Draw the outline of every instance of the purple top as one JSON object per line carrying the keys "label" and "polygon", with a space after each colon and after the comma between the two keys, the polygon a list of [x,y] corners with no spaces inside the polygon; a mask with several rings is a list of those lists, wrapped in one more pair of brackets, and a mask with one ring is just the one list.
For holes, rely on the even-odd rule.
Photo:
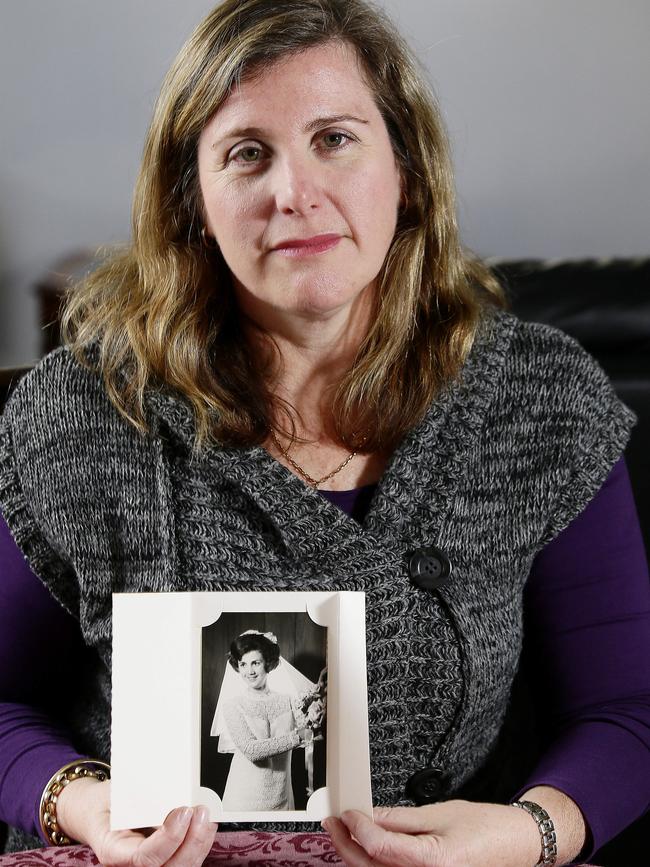
{"label": "purple top", "polygon": [[[543,707],[548,738],[546,749],[518,795],[535,785],[552,785],[569,795],[581,808],[592,836],[580,856],[587,858],[648,808],[650,794],[650,582],[636,510],[624,458],[620,459],[601,489],[584,511],[536,557],[525,591],[526,647],[532,664],[542,671],[535,681],[544,685]],[[53,635],[56,642],[57,676],[65,680],[65,663],[86,650],[77,621],[65,612],[32,571],[0,518],[0,754],[0,818],[33,833],[39,833],[38,808],[42,788],[57,769],[80,756],[69,739],[52,721],[56,700],[45,673],[44,659],[51,658]],[[349,492],[318,492],[360,522],[367,511],[375,486],[370,485]]]}

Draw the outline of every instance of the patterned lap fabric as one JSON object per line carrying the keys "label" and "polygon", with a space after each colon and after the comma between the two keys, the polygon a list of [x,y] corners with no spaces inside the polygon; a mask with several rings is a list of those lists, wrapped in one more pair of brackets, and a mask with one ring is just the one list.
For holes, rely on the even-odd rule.
{"label": "patterned lap fabric", "polygon": [[[214,867],[225,864],[247,867],[310,867],[314,865],[342,865],[343,863],[334,850],[328,836],[323,833],[295,833],[225,832],[218,834],[210,854],[204,863],[204,867]],[[42,849],[0,855],[0,867],[40,867],[45,864],[51,867],[82,867],[100,864],[93,852],[86,846],[71,846],[67,847],[50,847]]]}
{"label": "patterned lap fabric", "polygon": [[[251,832],[219,833],[210,854],[204,863],[204,867],[228,864],[240,867],[311,867],[315,865],[342,865],[343,863],[334,850],[327,833],[269,833]],[[88,865],[99,865],[99,861],[88,847],[80,846],[56,847],[0,855],[0,867],[38,867],[45,864],[51,867],[84,867]],[[575,867],[591,867],[584,863]]]}

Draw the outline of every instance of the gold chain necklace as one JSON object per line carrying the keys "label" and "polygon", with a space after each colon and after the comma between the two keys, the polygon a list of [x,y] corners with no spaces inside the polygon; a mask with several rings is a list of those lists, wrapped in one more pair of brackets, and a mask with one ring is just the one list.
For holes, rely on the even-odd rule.
{"label": "gold chain necklace", "polygon": [[288,452],[280,443],[274,431],[271,429],[271,436],[276,446],[283,456],[300,475],[315,489],[324,482],[330,479],[344,469],[347,465],[357,454],[356,450],[351,453],[336,469],[323,477],[317,480],[312,477],[299,465],[295,462]]}

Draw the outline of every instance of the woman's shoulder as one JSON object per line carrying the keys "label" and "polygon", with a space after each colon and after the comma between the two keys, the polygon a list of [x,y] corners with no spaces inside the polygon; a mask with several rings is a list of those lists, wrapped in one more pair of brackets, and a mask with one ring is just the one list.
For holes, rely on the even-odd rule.
{"label": "woman's shoulder", "polygon": [[93,356],[92,349],[88,351],[88,366],[81,363],[67,347],[59,347],[42,358],[18,383],[7,403],[3,415],[10,420],[20,418],[37,420],[38,416],[45,413],[49,417],[65,416],[65,409],[73,406],[81,408],[94,405],[105,405],[109,403],[100,374],[91,368]]}
{"label": "woman's shoulder", "polygon": [[235,711],[241,710],[243,704],[244,698],[243,694],[236,694],[230,696],[224,700],[222,705],[224,713],[231,713]]}
{"label": "woman's shoulder", "polygon": [[[0,507],[5,508],[10,498],[17,496],[45,521],[50,522],[57,516],[74,512],[80,521],[85,509],[122,509],[129,503],[128,515],[134,511],[134,497],[145,502],[156,492],[155,474],[159,455],[150,440],[122,417],[109,399],[100,374],[79,362],[68,348],[59,348],[42,359],[19,383],[10,398],[0,419]],[[93,517],[86,516],[87,527],[97,520],[95,512]],[[88,497],[89,489],[97,492],[93,498]]]}
{"label": "woman's shoulder", "polygon": [[502,323],[502,327],[506,327],[511,334],[510,347],[511,353],[519,357],[529,357],[537,362],[542,356],[554,357],[563,360],[569,357],[597,366],[595,359],[582,347],[578,340],[555,326],[543,322],[523,320],[510,311],[498,311],[494,318]]}
{"label": "woman's shoulder", "polygon": [[524,320],[511,311],[498,308],[489,308],[484,311],[477,333],[475,350],[480,352],[492,349],[503,352],[507,356],[519,359],[529,359],[535,363],[543,355],[559,357],[557,354],[581,359],[597,366],[595,360],[581,345],[577,339],[555,326],[543,322]]}
{"label": "woman's shoulder", "polygon": [[525,499],[540,506],[547,526],[545,538],[547,542],[580,513],[602,484],[627,445],[636,416],[620,399],[602,367],[575,338],[548,324],[524,321],[508,312],[498,311],[483,323],[480,339],[475,343],[468,367],[468,381],[474,401],[481,409],[479,442],[482,474],[516,477],[526,489]]}
{"label": "woman's shoulder", "polygon": [[67,347],[60,347],[44,357],[20,380],[6,404],[0,420],[0,438],[10,441],[12,451],[16,457],[33,452],[39,446],[41,454],[48,443],[56,443],[62,459],[66,456],[74,456],[81,461],[84,455],[90,460],[110,454],[112,461],[132,459],[135,453],[140,458],[150,450],[145,438],[117,409],[109,398],[101,373],[96,367],[97,354],[91,346],[87,351],[87,363],[81,363]]}
{"label": "woman's shoulder", "polygon": [[607,410],[621,412],[633,421],[633,414],[621,404],[607,375],[599,363],[575,338],[556,327],[545,323],[524,321],[510,312],[496,311],[491,316],[484,330],[483,344],[488,343],[495,347],[501,363],[501,395],[510,394],[519,402],[529,400],[545,403],[547,407],[570,407],[587,415]]}
{"label": "woman's shoulder", "polygon": [[620,399],[607,375],[598,362],[575,338],[548,324],[523,321],[509,312],[497,311],[483,326],[480,339],[473,351],[473,358],[468,366],[472,372],[475,392],[485,408],[483,429],[486,435],[505,442],[535,443],[535,451],[541,449],[550,462],[560,455],[592,454],[602,456],[602,466],[596,475],[609,470],[624,449],[637,417]]}

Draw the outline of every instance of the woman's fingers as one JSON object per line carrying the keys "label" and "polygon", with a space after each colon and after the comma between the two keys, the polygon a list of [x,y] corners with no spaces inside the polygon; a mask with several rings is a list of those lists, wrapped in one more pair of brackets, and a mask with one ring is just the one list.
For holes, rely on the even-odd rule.
{"label": "woman's fingers", "polygon": [[132,867],[161,867],[168,862],[184,841],[192,820],[193,812],[190,807],[174,809],[166,818],[163,824],[150,836],[142,840],[131,856]]}
{"label": "woman's fingers", "polygon": [[209,821],[209,812],[207,807],[186,808],[174,809],[167,817],[162,825],[147,836],[140,830],[107,832],[101,846],[94,849],[101,863],[109,867],[177,867],[201,867],[211,848],[217,827]]}
{"label": "woman's fingers", "polygon": [[373,862],[367,853],[352,839],[346,826],[338,819],[333,816],[321,823],[329,835],[333,845],[339,855],[343,860],[347,867],[371,867],[377,862]]}
{"label": "woman's fingers", "polygon": [[91,841],[90,845],[99,861],[105,867],[121,867],[132,863],[133,857],[144,839],[144,835],[136,831],[107,831],[100,842]]}
{"label": "woman's fingers", "polygon": [[184,839],[181,845],[170,859],[166,863],[166,867],[200,867],[205,860],[212,846],[217,828],[216,823],[209,822],[209,811],[207,807],[202,806],[194,809],[194,814]]}
{"label": "woman's fingers", "polygon": [[358,811],[347,811],[342,814],[341,819],[351,834],[371,857],[370,863],[377,862],[395,867],[435,867],[440,863],[439,858],[440,853],[437,838],[429,833],[416,836],[405,833],[387,830]]}
{"label": "woman's fingers", "polygon": [[373,821],[386,830],[408,833],[430,833],[437,825],[441,824],[442,814],[436,814],[437,809],[444,805],[430,805],[416,808],[412,807],[377,807],[373,809]]}

